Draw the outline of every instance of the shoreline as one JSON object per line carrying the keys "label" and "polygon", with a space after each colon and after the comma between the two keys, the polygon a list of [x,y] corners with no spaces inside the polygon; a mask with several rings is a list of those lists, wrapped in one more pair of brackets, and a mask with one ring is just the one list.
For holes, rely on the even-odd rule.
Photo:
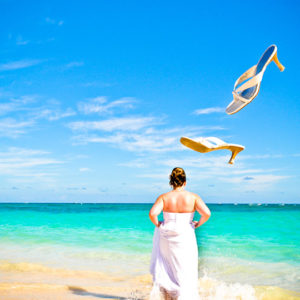
{"label": "shoreline", "polygon": [[[26,263],[28,262],[18,263],[9,261],[0,263],[0,278],[5,279],[0,281],[0,296],[7,300],[62,299],[121,299],[148,300],[152,286],[152,279],[150,274],[146,274],[139,276],[113,276],[103,272],[84,270],[75,270],[49,267],[40,264]],[[254,286],[246,284],[234,283],[226,283],[203,275],[199,280],[199,293],[202,300],[220,300],[220,294],[223,300],[239,299],[252,300],[278,300],[282,299],[289,300],[300,300],[300,293],[274,286]]]}

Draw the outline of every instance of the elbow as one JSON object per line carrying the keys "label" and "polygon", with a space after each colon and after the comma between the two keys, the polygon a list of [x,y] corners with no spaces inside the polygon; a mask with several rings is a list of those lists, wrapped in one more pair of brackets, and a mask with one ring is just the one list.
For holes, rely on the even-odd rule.
{"label": "elbow", "polygon": [[208,220],[210,218],[211,214],[210,210],[209,212],[208,210],[205,215],[206,219]]}
{"label": "elbow", "polygon": [[150,220],[153,221],[156,217],[157,219],[158,215],[157,211],[153,210],[154,211],[150,210],[149,215]]}
{"label": "elbow", "polygon": [[149,213],[149,217],[151,220],[154,216],[155,218],[155,213],[151,211]]}

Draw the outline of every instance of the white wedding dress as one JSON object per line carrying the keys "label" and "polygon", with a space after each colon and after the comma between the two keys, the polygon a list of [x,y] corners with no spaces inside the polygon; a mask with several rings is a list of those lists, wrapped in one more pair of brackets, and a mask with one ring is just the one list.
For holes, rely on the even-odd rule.
{"label": "white wedding dress", "polygon": [[174,298],[182,300],[200,300],[198,292],[198,249],[193,222],[194,213],[175,213],[163,212],[164,221],[160,226],[155,228],[153,240],[153,247],[150,267],[150,271],[153,277],[153,288],[150,296],[150,300],[159,299],[160,289],[164,289]]}

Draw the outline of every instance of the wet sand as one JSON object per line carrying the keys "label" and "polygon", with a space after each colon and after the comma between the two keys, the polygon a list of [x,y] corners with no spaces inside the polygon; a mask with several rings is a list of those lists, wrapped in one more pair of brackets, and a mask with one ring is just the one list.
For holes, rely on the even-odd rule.
{"label": "wet sand", "polygon": [[[134,277],[127,277],[122,274],[118,276],[92,271],[72,270],[53,268],[37,264],[25,263],[15,263],[2,261],[0,264],[0,299],[7,300],[41,300],[80,299],[84,300],[95,299],[130,299],[134,300],[141,299],[149,299],[152,286],[152,279],[150,274]],[[199,278],[199,292],[201,299],[208,300],[252,300],[256,299],[263,300],[300,300],[300,293],[295,292],[282,289],[278,287],[268,286],[258,286],[244,285],[237,283],[227,284],[207,277]]]}

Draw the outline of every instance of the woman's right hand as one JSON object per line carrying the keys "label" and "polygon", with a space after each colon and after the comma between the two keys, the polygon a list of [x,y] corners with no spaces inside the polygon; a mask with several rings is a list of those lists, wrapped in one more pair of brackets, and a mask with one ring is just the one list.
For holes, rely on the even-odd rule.
{"label": "woman's right hand", "polygon": [[191,222],[193,223],[195,229],[199,227],[199,223],[200,222],[196,221]]}

